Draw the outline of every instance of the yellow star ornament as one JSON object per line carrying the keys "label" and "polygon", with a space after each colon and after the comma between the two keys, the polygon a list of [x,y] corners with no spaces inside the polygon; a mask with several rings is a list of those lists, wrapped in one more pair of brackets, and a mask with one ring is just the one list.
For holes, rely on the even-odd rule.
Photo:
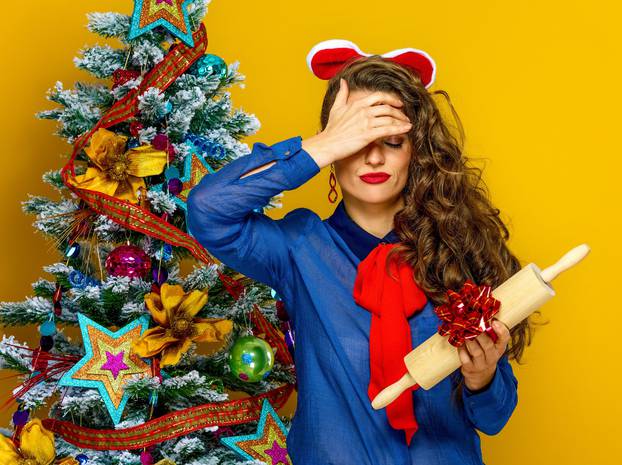
{"label": "yellow star ornament", "polygon": [[146,294],[144,299],[153,319],[159,325],[145,331],[139,339],[133,342],[132,349],[138,356],[146,358],[161,354],[160,366],[176,365],[184,353],[188,351],[193,342],[222,342],[233,329],[233,321],[221,318],[201,318],[195,317],[208,301],[208,291],[194,290],[186,294],[181,285],[171,285],[164,283],[161,288],[159,294],[153,292]]}

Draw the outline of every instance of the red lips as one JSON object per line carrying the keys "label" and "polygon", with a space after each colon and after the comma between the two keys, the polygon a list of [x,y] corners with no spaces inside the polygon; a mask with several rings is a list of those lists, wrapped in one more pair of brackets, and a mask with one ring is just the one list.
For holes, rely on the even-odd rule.
{"label": "red lips", "polygon": [[373,184],[385,182],[390,176],[388,173],[380,172],[376,173],[368,173],[364,175],[361,175],[360,178],[364,182]]}

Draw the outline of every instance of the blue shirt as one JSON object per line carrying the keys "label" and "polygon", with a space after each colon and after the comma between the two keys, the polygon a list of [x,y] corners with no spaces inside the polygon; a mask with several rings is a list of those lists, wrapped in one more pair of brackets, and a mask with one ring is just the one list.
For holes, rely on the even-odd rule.
{"label": "blue shirt", "polygon": [[[403,431],[393,429],[388,422],[385,409],[373,410],[367,394],[369,379],[369,334],[372,314],[355,303],[352,294],[357,267],[365,251],[354,252],[356,241],[348,243],[342,236],[344,229],[334,226],[340,215],[324,220],[308,208],[296,208],[277,221],[256,211],[280,192],[297,188],[319,172],[319,166],[301,146],[302,138],[297,136],[272,144],[255,143],[251,152],[227,164],[215,173],[206,175],[190,193],[188,199],[188,228],[200,243],[217,259],[247,276],[273,288],[284,300],[296,338],[295,362],[298,388],[297,406],[287,438],[288,451],[293,465],[483,465],[478,431],[491,435],[497,434],[508,421],[517,404],[517,382],[506,354],[500,358],[492,381],[484,390],[473,393],[463,387],[464,408],[451,401],[451,388],[462,375],[459,369],[428,391],[420,388],[412,392],[415,412],[419,427],[408,447]],[[423,309],[409,318],[413,348],[437,332],[440,322],[429,301]],[[268,168],[240,179],[242,175],[271,161],[277,162]]]}

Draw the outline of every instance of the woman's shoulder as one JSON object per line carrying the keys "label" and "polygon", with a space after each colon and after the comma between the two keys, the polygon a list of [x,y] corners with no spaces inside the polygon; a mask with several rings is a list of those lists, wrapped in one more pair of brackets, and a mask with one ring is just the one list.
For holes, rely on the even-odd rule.
{"label": "woman's shoulder", "polygon": [[296,237],[307,232],[322,222],[322,220],[317,213],[308,208],[301,207],[292,210],[289,212],[279,221],[283,230],[289,234]]}

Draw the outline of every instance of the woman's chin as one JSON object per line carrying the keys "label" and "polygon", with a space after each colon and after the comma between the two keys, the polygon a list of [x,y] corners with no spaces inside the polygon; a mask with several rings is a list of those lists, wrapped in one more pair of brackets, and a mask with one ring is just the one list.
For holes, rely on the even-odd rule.
{"label": "woman's chin", "polygon": [[390,191],[387,189],[379,189],[367,189],[363,192],[360,191],[351,195],[358,199],[360,203],[380,204],[389,203],[396,200],[402,193],[398,191],[396,192]]}

